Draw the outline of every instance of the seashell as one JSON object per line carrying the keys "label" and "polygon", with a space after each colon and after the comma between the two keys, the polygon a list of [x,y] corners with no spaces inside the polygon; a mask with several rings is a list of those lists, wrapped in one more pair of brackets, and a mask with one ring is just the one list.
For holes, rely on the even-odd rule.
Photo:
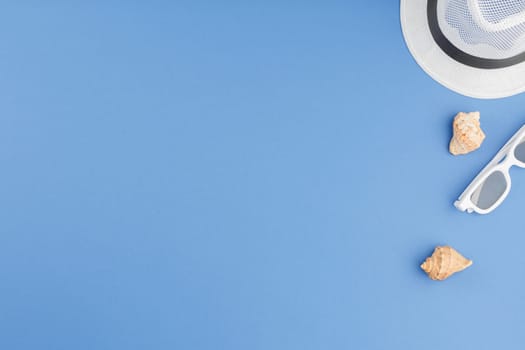
{"label": "seashell", "polygon": [[473,262],[471,260],[467,259],[450,246],[437,246],[432,255],[426,259],[420,267],[426,272],[431,279],[436,280],[443,280],[455,273],[463,270],[470,266]]}
{"label": "seashell", "polygon": [[475,150],[480,147],[485,137],[485,135],[481,129],[479,120],[480,116],[480,112],[472,112],[468,113],[460,112],[455,117],[453,123],[453,136],[449,145],[449,150],[453,155],[466,154]]}

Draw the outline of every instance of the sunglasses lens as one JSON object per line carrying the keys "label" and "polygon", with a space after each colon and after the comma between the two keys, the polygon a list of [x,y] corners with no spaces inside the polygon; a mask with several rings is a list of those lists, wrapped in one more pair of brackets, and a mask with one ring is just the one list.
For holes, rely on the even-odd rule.
{"label": "sunglasses lens", "polygon": [[479,208],[485,210],[491,208],[503,194],[507,187],[507,182],[505,177],[502,172],[496,171],[486,178],[484,182],[479,185],[474,192],[471,197],[471,201]]}
{"label": "sunglasses lens", "polygon": [[514,154],[516,159],[520,161],[521,162],[525,163],[525,141],[522,141],[515,149]]}

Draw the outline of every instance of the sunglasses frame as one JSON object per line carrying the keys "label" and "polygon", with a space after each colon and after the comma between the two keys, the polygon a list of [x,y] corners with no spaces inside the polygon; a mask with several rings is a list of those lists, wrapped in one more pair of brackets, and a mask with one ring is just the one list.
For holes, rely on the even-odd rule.
{"label": "sunglasses frame", "polygon": [[[525,140],[525,125],[523,125],[507,142],[471,182],[460,196],[458,200],[454,202],[454,206],[461,211],[465,211],[469,213],[476,212],[479,214],[487,214],[491,212],[500,205],[507,196],[511,188],[511,178],[509,172],[510,168],[514,165],[525,169],[525,162],[522,162],[515,157],[515,148]],[[486,209],[480,208],[472,202],[471,197],[478,187],[491,175],[498,171],[503,174],[506,181],[506,186],[505,190],[495,203]]]}

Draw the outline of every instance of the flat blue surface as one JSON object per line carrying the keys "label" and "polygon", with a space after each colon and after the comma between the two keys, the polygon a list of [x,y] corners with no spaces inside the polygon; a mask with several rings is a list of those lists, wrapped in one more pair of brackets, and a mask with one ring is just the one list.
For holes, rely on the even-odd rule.
{"label": "flat blue surface", "polygon": [[[39,349],[266,349],[524,349],[525,295],[523,212],[525,205],[525,171],[513,170],[513,189],[504,204],[489,216],[466,215],[451,206],[456,197],[513,132],[525,122],[525,94],[501,100],[483,101],[460,96],[437,84],[416,65],[405,47],[399,26],[398,1],[285,2],[175,1],[10,2],[0,13],[0,349]],[[457,111],[479,110],[487,138],[481,149],[465,157],[453,157],[447,153],[451,121]],[[430,281],[418,266],[437,244],[450,244],[475,262],[472,267],[442,283]]]}

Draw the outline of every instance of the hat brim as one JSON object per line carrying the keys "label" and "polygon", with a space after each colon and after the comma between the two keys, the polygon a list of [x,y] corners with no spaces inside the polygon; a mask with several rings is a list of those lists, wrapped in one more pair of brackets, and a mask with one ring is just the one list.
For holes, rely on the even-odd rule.
{"label": "hat brim", "polygon": [[525,91],[525,62],[502,68],[492,69],[475,68],[459,62],[450,57],[438,46],[433,37],[429,27],[427,13],[427,0],[401,0],[400,11],[401,27],[406,44],[413,57],[423,70],[439,83],[456,92],[467,96],[482,99],[501,98],[517,94]]}

